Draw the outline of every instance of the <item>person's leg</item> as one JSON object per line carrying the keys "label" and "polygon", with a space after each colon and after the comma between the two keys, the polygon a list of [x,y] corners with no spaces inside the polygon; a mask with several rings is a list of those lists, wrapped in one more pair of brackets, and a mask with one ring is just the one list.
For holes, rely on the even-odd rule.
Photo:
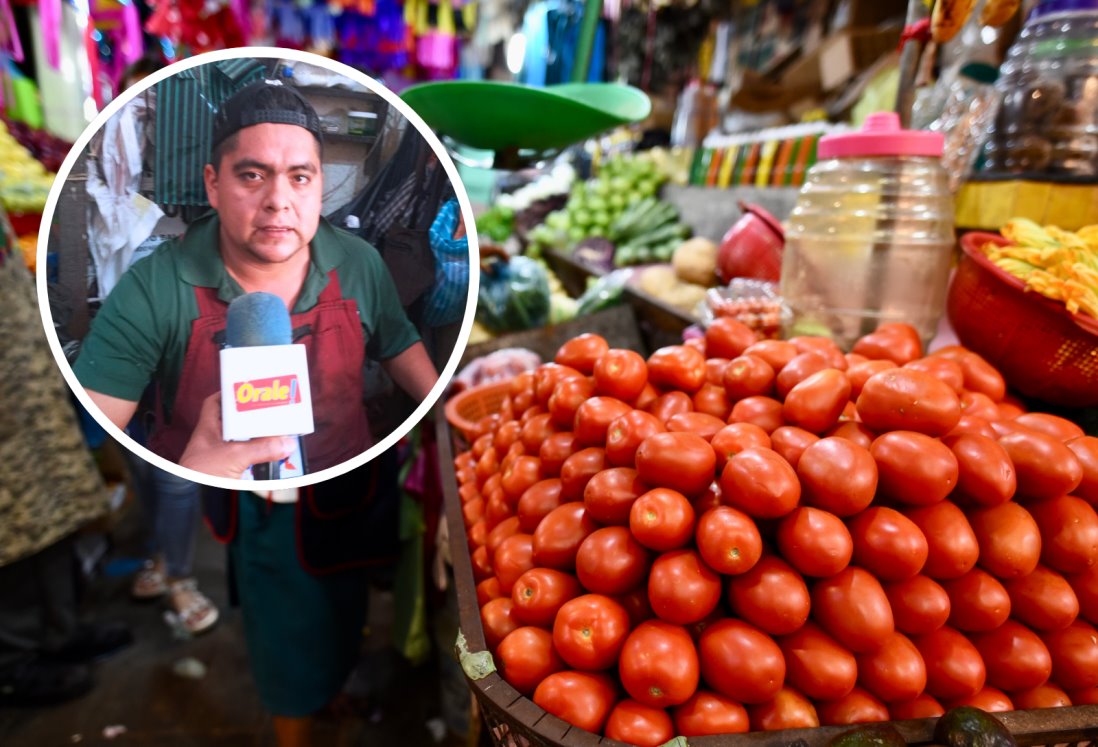
{"label": "person's leg", "polygon": [[135,454],[125,449],[126,460],[130,471],[132,483],[141,508],[141,523],[145,541],[146,565],[135,575],[130,592],[135,599],[146,600],[160,598],[166,591],[166,584],[164,576],[164,563],[160,553],[156,532],[159,503],[156,487],[153,481],[153,474],[156,468]]}
{"label": "person's leg", "polygon": [[199,528],[200,504],[200,488],[198,484],[154,467],[153,482],[158,504],[156,529],[157,543],[162,554],[170,604],[180,619],[185,629],[194,635],[207,630],[215,624],[219,616],[217,608],[199,591],[192,576],[196,534]]}

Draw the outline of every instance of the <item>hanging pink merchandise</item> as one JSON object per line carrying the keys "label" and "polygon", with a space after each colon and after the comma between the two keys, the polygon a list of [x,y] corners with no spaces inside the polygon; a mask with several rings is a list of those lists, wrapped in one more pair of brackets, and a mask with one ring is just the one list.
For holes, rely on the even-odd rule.
{"label": "hanging pink merchandise", "polygon": [[38,0],[40,22],[43,36],[44,48],[47,60],[50,66],[56,69],[60,66],[60,38],[62,18],[61,13],[61,0]]}

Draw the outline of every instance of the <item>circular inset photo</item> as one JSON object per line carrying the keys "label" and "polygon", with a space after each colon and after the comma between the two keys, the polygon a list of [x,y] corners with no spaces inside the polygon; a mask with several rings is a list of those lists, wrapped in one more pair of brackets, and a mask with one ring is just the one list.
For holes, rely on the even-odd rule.
{"label": "circular inset photo", "polygon": [[44,213],[37,262],[41,314],[58,364],[82,404],[112,436],[150,462],[187,479],[222,488],[261,490],[298,488],[349,473],[394,445],[433,407],[455,370],[471,328],[478,282],[477,244],[469,200],[443,145],[412,109],[381,84],[343,64],[300,51],[252,47],[203,54],[152,73],[118,96],[81,136],[60,170]]}

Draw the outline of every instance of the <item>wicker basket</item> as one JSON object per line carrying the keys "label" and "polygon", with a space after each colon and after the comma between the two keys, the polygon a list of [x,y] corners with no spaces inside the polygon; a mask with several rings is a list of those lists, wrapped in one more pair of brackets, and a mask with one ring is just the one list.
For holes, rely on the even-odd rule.
{"label": "wicker basket", "polygon": [[510,389],[510,381],[506,380],[470,388],[456,395],[446,402],[445,413],[447,422],[462,433],[470,442],[477,423],[483,418],[499,411]]}
{"label": "wicker basket", "polygon": [[[458,598],[460,631],[457,649],[485,733],[491,744],[504,747],[629,747],[623,743],[602,737],[573,726],[547,712],[519,693],[496,672],[484,639],[468,547],[463,526],[462,507],[453,470],[443,468],[441,476],[447,521],[450,526],[450,549]],[[1091,705],[996,714],[1012,733],[1020,747],[1036,745],[1083,747],[1094,744],[1098,738],[1098,706]],[[786,747],[796,743],[801,747],[822,747],[833,737],[851,728],[847,725],[816,728],[690,738],[688,747]],[[936,719],[892,722],[909,744],[931,744]],[[436,417],[440,465],[452,465],[451,437],[441,417]]]}

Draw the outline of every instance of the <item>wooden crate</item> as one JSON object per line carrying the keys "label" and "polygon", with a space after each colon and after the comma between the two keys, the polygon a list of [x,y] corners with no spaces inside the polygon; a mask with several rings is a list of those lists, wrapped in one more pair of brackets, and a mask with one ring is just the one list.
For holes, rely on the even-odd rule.
{"label": "wooden crate", "polygon": [[[628,747],[623,743],[602,737],[575,727],[543,710],[508,684],[496,671],[485,642],[476,597],[474,577],[463,524],[462,508],[453,467],[452,436],[439,405],[435,417],[446,517],[450,527],[450,548],[458,597],[460,629],[457,650],[485,730],[492,744],[505,747]],[[1036,745],[1059,745],[1084,747],[1098,741],[1098,706],[1072,707],[996,714],[1010,730],[1021,747]],[[689,739],[689,747],[786,747],[795,744],[801,747],[821,747],[829,740],[851,726],[826,727],[694,738]],[[935,719],[892,722],[910,745],[932,744]]]}

